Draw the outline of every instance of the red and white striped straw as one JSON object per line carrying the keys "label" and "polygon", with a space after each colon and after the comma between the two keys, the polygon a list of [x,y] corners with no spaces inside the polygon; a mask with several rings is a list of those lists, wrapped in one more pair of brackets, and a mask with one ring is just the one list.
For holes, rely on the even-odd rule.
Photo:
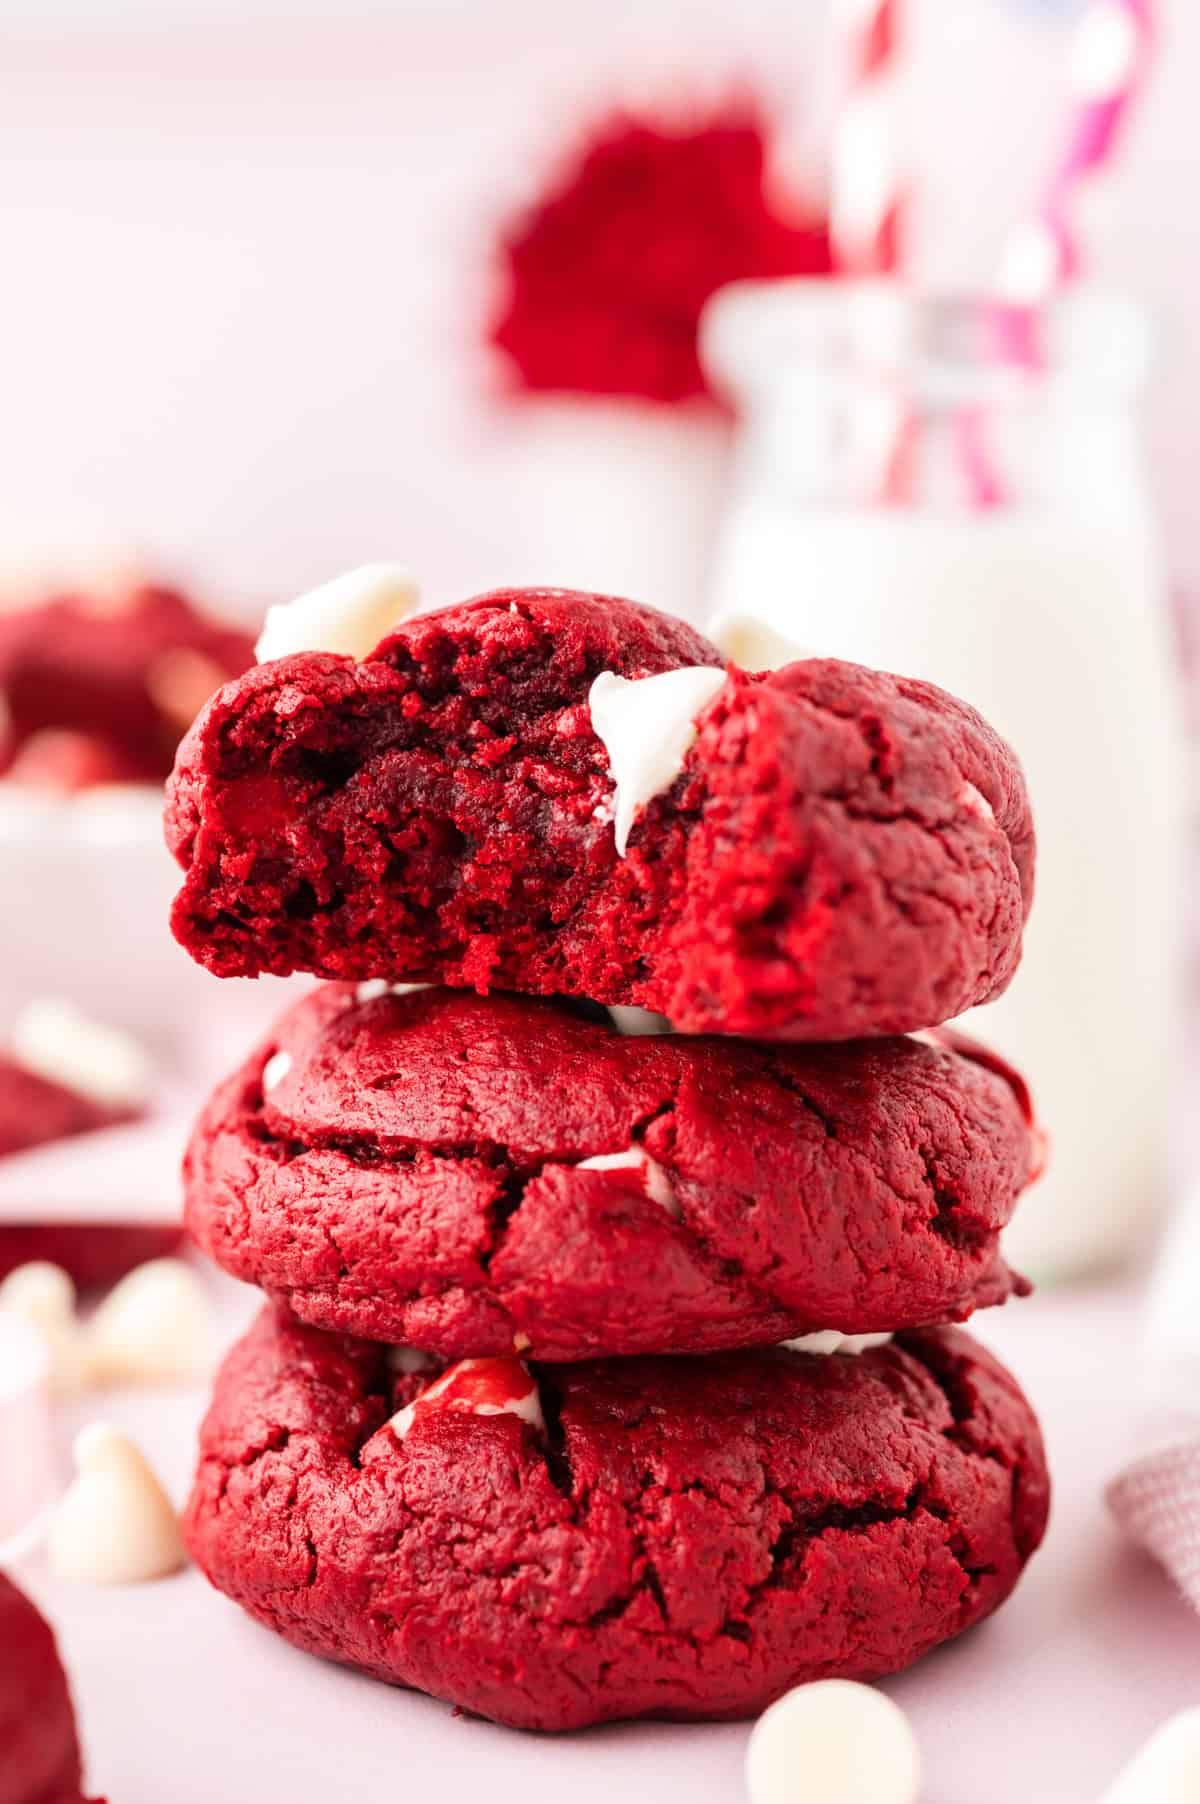
{"label": "red and white striped straw", "polygon": [[1070,122],[1063,148],[1053,170],[1040,209],[1013,234],[1003,259],[998,287],[1002,304],[1032,313],[1080,273],[1085,259],[1081,214],[1093,184],[1110,164],[1123,126],[1147,72],[1153,33],[1153,0],[1090,0],[1080,21],[1068,66],[1067,84],[1071,105]]}
{"label": "red and white striped straw", "polygon": [[[898,271],[903,206],[900,145],[900,0],[834,0],[841,83],[839,108],[834,127],[831,164],[830,234],[836,273],[853,278],[886,277]],[[875,381],[866,370],[849,423],[855,481],[864,498],[877,505],[897,505],[907,500],[911,481],[912,415],[894,372],[881,369]]]}
{"label": "red and white striped straw", "polygon": [[855,276],[890,274],[897,268],[903,199],[900,164],[899,123],[898,36],[899,0],[836,0],[836,13],[844,52],[845,86],[833,140],[830,213],[834,257],[839,273]]}
{"label": "red and white striped straw", "polygon": [[[1089,0],[1079,22],[1066,69],[1070,122],[1039,209],[1013,233],[1002,260],[996,305],[991,322],[997,356],[1011,364],[1035,371],[1043,362],[1040,328],[1043,306],[1081,274],[1085,261],[1085,214],[1098,182],[1113,161],[1121,131],[1148,70],[1153,34],[1153,0]],[[970,410],[959,421],[960,451],[977,506],[994,506],[1005,500],[1004,486],[988,452],[986,420],[981,410]]]}

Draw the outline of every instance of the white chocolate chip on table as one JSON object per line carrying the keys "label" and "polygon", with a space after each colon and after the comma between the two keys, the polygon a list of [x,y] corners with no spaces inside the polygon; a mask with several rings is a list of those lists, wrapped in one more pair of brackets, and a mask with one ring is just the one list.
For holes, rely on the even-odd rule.
{"label": "white chocolate chip on table", "polygon": [[111,1290],[85,1325],[77,1318],[75,1286],[65,1270],[45,1262],[32,1262],[15,1269],[0,1284],[0,1311],[20,1317],[35,1329],[50,1358],[52,1389],[60,1394],[76,1391],[86,1384],[182,1382],[204,1373],[211,1362],[209,1303],[202,1284],[185,1261],[166,1258],[148,1262],[130,1272]]}
{"label": "white chocolate chip on table", "polygon": [[579,1161],[573,1169],[580,1170],[612,1170],[629,1169],[641,1173],[647,1196],[675,1219],[680,1219],[682,1210],[665,1170],[641,1146],[632,1146],[627,1149],[613,1153],[597,1155]]}
{"label": "white chocolate chip on table", "polygon": [[917,1804],[920,1779],[920,1754],[913,1731],[901,1709],[883,1693],[870,1686],[847,1680],[824,1680],[797,1687],[776,1702],[759,1719],[751,1733],[746,1755],[746,1775],[750,1804]]}
{"label": "white chocolate chip on table", "polygon": [[399,565],[374,563],[357,567],[291,601],[269,608],[255,651],[259,664],[302,652],[327,652],[347,655],[361,662],[404,620],[416,612],[419,600],[417,588]]}
{"label": "white chocolate chip on table", "polygon": [[93,1384],[185,1382],[204,1373],[211,1363],[211,1319],[208,1298],[195,1272],[182,1260],[164,1258],[145,1263],[126,1275],[100,1304],[85,1331],[86,1376]]}
{"label": "white chocolate chip on table", "polygon": [[47,1561],[56,1578],[98,1584],[136,1583],[163,1577],[179,1569],[187,1560],[177,1513],[144,1456],[131,1440],[105,1424],[93,1424],[80,1433],[74,1447],[76,1475],[53,1514],[47,1541]]}
{"label": "white chocolate chip on table", "polygon": [[1104,1794],[1099,1804],[1196,1804],[1200,1797],[1200,1708],[1191,1708],[1175,1715],[1160,1726]]}
{"label": "white chocolate chip on table", "polygon": [[48,1262],[36,1261],[15,1268],[0,1284],[0,1311],[20,1318],[35,1331],[49,1358],[49,1380],[52,1391],[59,1396],[77,1391],[83,1383],[85,1360],[82,1338],[76,1314],[76,1295],[74,1283],[65,1270]]}
{"label": "white chocolate chip on table", "polygon": [[10,1051],[20,1066],[109,1108],[141,1107],[150,1093],[150,1061],[145,1051],[129,1035],[89,1019],[66,1000],[48,997],[31,1000],[18,1015],[10,1034]]}
{"label": "white chocolate chip on table", "polygon": [[668,789],[680,773],[697,733],[697,719],[726,681],[724,668],[709,666],[679,668],[639,679],[627,679],[607,670],[596,677],[589,691],[588,704],[593,730],[605,747],[615,788],[614,823],[617,853],[624,858],[629,835],[637,816],[654,797]]}

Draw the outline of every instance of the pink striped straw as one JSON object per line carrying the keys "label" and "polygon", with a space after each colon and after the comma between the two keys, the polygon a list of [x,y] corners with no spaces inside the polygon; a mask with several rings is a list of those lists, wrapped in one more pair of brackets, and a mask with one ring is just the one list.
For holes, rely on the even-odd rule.
{"label": "pink striped straw", "polygon": [[[997,299],[990,322],[998,358],[1033,371],[1042,365],[1040,325],[1044,304],[1081,274],[1085,259],[1080,215],[1092,184],[1111,165],[1123,126],[1147,73],[1153,34],[1152,0],[1090,0],[1079,22],[1067,66],[1067,87],[1071,108],[1066,136],[1039,209],[1013,233],[1002,260]],[[975,504],[986,509],[1006,500],[1003,483],[988,452],[986,418],[980,409],[966,410],[958,421],[960,455]]]}
{"label": "pink striped straw", "polygon": [[1013,233],[1002,261],[998,298],[1006,316],[1002,324],[1003,349],[1008,356],[1025,363],[1037,363],[1036,322],[1038,309],[1081,272],[1085,260],[1080,211],[1094,181],[1111,165],[1124,123],[1147,74],[1153,34],[1153,0],[1091,0],[1080,21],[1068,65],[1067,84],[1072,107],[1066,138],[1039,209]]}
{"label": "pink striped straw", "polygon": [[[835,0],[845,87],[832,146],[830,225],[835,270],[842,276],[861,278],[894,274],[898,266],[903,205],[899,147],[899,0]],[[913,420],[895,377],[881,374],[878,385],[865,388],[852,417],[853,452],[863,493],[874,504],[897,505],[910,497],[912,476]]]}
{"label": "pink striped straw", "polygon": [[832,157],[831,230],[835,262],[839,273],[860,276],[892,273],[897,266],[902,208],[898,122],[898,34],[899,0],[836,0],[845,53],[846,83],[839,120],[835,128]]}
{"label": "pink striped straw", "polygon": [[[1066,91],[1072,103],[1065,140],[1037,212],[1014,231],[1003,256],[998,294],[989,322],[998,358],[1031,371],[1041,366],[1041,309],[1082,272],[1085,261],[1081,216],[1088,192],[1111,163],[1124,124],[1147,73],[1152,32],[1151,0],[1090,0],[1079,22],[1066,69]],[[969,408],[958,418],[958,452],[975,507],[999,507],[1007,497],[987,444],[987,420],[981,408]]]}

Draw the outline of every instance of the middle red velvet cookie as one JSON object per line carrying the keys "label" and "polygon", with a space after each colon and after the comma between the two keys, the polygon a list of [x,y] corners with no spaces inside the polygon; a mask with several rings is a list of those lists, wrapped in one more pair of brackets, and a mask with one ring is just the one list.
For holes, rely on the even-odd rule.
{"label": "middle red velvet cookie", "polygon": [[237,1073],[218,1088],[197,1125],[185,1166],[188,1223],[199,1242],[228,1272],[258,1285],[310,1324],[424,1349],[447,1358],[519,1351],[554,1361],[649,1352],[695,1353],[774,1342],[825,1329],[868,1334],[962,1318],[1022,1287],[998,1255],[998,1236],[1039,1161],[1025,1086],[973,1047],[899,1038],[797,1048],[678,1036],[623,1037],[600,1009],[430,989],[400,995],[373,985],[324,985],[292,1009]]}

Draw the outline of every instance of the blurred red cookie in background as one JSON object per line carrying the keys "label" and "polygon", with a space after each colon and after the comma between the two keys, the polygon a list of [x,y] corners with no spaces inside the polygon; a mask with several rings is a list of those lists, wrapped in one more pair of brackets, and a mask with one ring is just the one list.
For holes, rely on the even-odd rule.
{"label": "blurred red cookie in background", "polygon": [[33,1604],[10,1580],[0,1573],[0,1804],[84,1804],[80,1755],[70,1691],[52,1630]]}
{"label": "blurred red cookie in background", "polygon": [[[28,1152],[47,1144],[139,1120],[145,1111],[139,1047],[125,1036],[86,1021],[67,1005],[47,1000],[32,1004],[15,1023],[11,1047],[0,1052],[0,1158]],[[182,1230],[172,1225],[138,1223],[13,1221],[0,1221],[0,1280],[16,1267],[35,1260],[47,1260],[65,1269],[80,1289],[106,1286],[142,1262],[174,1252],[181,1243]],[[61,1076],[52,1069],[57,1039],[68,1038],[77,1058],[84,1056],[73,1076],[64,1065]],[[89,1085],[86,1060],[107,1053],[103,1077]]]}
{"label": "blurred red cookie in background", "polygon": [[101,782],[159,782],[169,773],[176,744],[201,705],[216,688],[253,662],[253,639],[240,628],[209,616],[197,603],[174,589],[138,580],[67,594],[0,612],[0,771],[29,784],[70,791]]}

